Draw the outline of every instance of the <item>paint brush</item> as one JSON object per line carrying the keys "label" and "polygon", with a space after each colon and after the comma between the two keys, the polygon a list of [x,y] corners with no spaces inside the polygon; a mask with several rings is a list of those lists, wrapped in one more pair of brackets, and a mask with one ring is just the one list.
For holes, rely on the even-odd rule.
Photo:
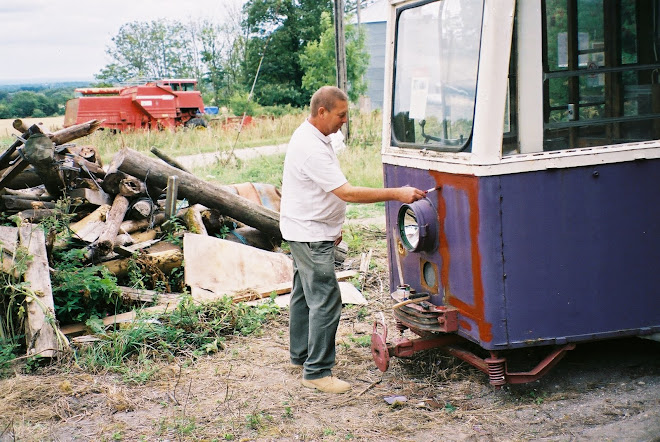
{"label": "paint brush", "polygon": [[441,186],[438,186],[431,188],[425,191],[427,194],[434,191],[438,190],[442,187]]}

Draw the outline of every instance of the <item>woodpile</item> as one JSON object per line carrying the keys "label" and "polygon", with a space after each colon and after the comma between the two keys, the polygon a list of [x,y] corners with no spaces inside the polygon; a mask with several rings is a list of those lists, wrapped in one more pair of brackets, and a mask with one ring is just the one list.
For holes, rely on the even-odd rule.
{"label": "woodpile", "polygon": [[[0,272],[17,276],[17,257],[21,249],[31,256],[26,269],[21,269],[23,281],[28,282],[26,291],[27,313],[26,330],[28,353],[51,357],[68,345],[65,334],[84,332],[84,326],[76,323],[60,327],[56,319],[49,272],[52,252],[74,247],[83,250],[81,265],[102,265],[122,282],[130,270],[138,268],[143,275],[155,278],[182,267],[184,259],[183,241],[163,241],[184,233],[212,237],[214,241],[195,241],[195,256],[215,245],[218,237],[260,252],[259,255],[230,248],[222,264],[224,279],[247,269],[231,266],[240,254],[244,264],[261,265],[275,255],[274,262],[281,262],[283,254],[274,252],[281,244],[279,225],[279,191],[274,186],[252,183],[223,186],[203,181],[186,170],[174,160],[156,149],[152,149],[155,158],[125,147],[104,168],[98,151],[92,146],[73,143],[98,129],[102,121],[94,120],[51,133],[36,125],[27,127],[18,119],[13,126],[21,133],[16,140],[0,157],[0,208],[6,219],[12,219],[19,227],[1,227],[0,232]],[[160,302],[151,309],[163,311],[178,301],[180,294],[166,285],[166,292],[157,296],[153,290],[138,290],[122,287],[124,298],[137,302]],[[228,294],[201,286],[204,301],[235,293],[237,302],[247,300],[245,289],[251,288],[250,278],[242,277],[243,285],[229,284],[232,289]],[[54,231],[46,232],[36,224],[49,218],[63,218],[67,219],[70,236]],[[217,270],[202,260],[195,262],[195,269],[186,268],[186,279],[204,280],[204,274]],[[103,318],[104,323],[111,324],[135,318],[134,312]],[[269,292],[269,285],[262,279],[253,283],[258,298]],[[273,280],[273,292],[286,293],[287,277]],[[282,274],[291,274],[289,263]]]}

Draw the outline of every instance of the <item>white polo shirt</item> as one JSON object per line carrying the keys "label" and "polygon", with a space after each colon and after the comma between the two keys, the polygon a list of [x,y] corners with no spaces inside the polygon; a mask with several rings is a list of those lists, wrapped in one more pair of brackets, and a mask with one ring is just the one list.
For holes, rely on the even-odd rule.
{"label": "white polo shirt", "polygon": [[293,134],[288,145],[284,164],[280,213],[280,229],[284,240],[302,242],[333,241],[339,237],[345,217],[346,203],[331,192],[348,182],[340,168],[339,162],[331,144],[331,140],[306,120]]}

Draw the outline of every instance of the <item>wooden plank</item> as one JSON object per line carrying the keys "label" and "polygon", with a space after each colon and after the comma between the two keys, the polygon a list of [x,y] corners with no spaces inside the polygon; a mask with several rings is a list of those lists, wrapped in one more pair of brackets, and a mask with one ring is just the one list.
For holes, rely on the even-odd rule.
{"label": "wooden plank", "polygon": [[159,304],[175,303],[180,301],[182,297],[182,293],[163,293],[152,290],[142,289],[138,289],[130,287],[126,287],[120,286],[119,288],[124,296],[132,300],[142,302],[155,302],[157,299]]}
{"label": "wooden plank", "polygon": [[60,348],[56,334],[55,315],[44,232],[35,224],[28,224],[19,228],[20,245],[26,248],[32,258],[28,264],[24,276],[34,297],[26,296],[27,306],[26,339],[27,343],[27,355],[37,354],[43,357],[53,357]]}
{"label": "wooden plank", "polygon": [[[283,283],[277,284],[270,287],[262,287],[251,291],[247,293],[237,293],[232,296],[234,302],[241,302],[254,301],[252,300],[267,298],[273,294],[280,295],[290,293],[292,288],[292,281],[288,281]],[[343,281],[359,274],[354,270],[336,272],[337,281]],[[193,293],[193,299],[195,296]]]}
{"label": "wooden plank", "polygon": [[[217,238],[201,235],[186,233],[184,239],[185,282],[188,286],[203,289],[204,292],[197,291],[193,293],[193,298],[199,301],[205,301],[243,290],[254,289],[261,287],[271,287],[278,284],[291,281],[293,273],[292,259],[281,253],[271,252]],[[197,299],[194,294],[210,294]]]}
{"label": "wooden plank", "polygon": [[7,274],[12,274],[16,277],[18,277],[14,263],[14,255],[15,255],[18,242],[18,228],[7,226],[0,226],[0,271]]}
{"label": "wooden plank", "polygon": [[[137,316],[137,311],[131,311],[129,312],[123,313],[116,315],[104,317],[102,320],[103,324],[107,326],[124,323],[133,322]],[[87,328],[85,324],[81,323],[71,324],[61,327],[61,332],[66,335],[76,334],[84,332]],[[156,313],[161,313],[176,307],[172,304],[159,304],[159,305],[142,309],[141,311]]]}

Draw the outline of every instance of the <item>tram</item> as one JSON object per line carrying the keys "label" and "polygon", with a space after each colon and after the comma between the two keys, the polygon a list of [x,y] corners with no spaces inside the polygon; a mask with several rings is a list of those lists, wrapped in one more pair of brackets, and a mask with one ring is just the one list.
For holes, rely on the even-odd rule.
{"label": "tram", "polygon": [[[660,333],[660,0],[391,0],[388,20],[382,155],[385,187],[408,185],[429,190],[427,197],[411,204],[386,203],[391,296],[397,331],[412,330],[414,339],[389,332],[384,318],[373,325],[372,352],[376,365],[384,372],[392,357],[405,357],[429,348],[438,348],[469,362],[488,375],[491,385],[531,382],[543,375],[578,343],[629,336],[649,336]],[[514,372],[507,363],[510,353],[532,347],[540,357],[531,368]]]}

